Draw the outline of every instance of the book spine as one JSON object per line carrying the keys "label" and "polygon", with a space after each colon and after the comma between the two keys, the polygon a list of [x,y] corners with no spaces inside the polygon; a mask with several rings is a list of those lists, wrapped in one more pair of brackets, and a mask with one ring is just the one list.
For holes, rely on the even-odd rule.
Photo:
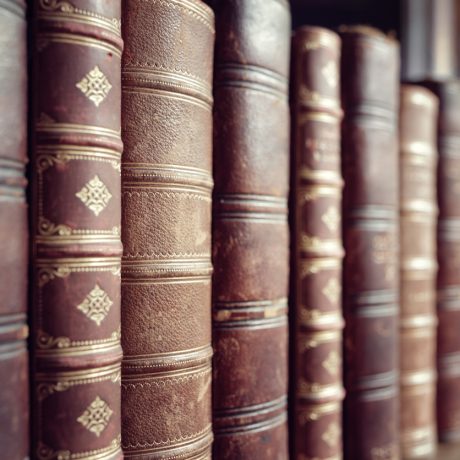
{"label": "book spine", "polygon": [[292,106],[293,120],[293,132],[295,223],[293,236],[295,248],[295,307],[294,368],[294,457],[300,459],[323,458],[342,459],[342,401],[344,393],[342,385],[342,333],[343,325],[341,296],[342,288],[342,271],[341,204],[342,186],[340,152],[340,123],[341,119],[339,70],[341,45],[339,36],[328,30],[315,27],[303,27],[294,34],[292,49],[294,66],[292,78],[293,88]]}
{"label": "book spine", "polygon": [[290,32],[290,13],[288,3],[281,0],[253,0],[243,1],[223,0],[216,3],[216,55],[214,88],[215,98],[214,129],[214,163],[215,185],[213,217],[213,342],[215,353],[213,373],[213,418],[215,437],[213,456],[216,460],[229,458],[262,459],[288,458],[287,407],[288,363],[288,325],[287,321],[289,249],[287,211],[287,200],[289,176],[289,130],[288,83]]}
{"label": "book spine", "polygon": [[124,353],[122,368],[122,445],[125,458],[204,460],[211,458],[212,429],[211,390],[211,201],[212,185],[212,82],[214,39],[214,16],[212,10],[200,0],[132,0],[123,4],[123,29],[125,48],[122,65],[122,132],[125,147],[122,166],[122,238],[124,249],[122,264],[122,342]]}
{"label": "book spine", "polygon": [[438,373],[437,406],[438,436],[442,442],[458,442],[460,435],[460,340],[458,332],[460,328],[460,157],[459,153],[460,139],[460,81],[449,82],[430,86],[439,97],[438,140],[438,171],[437,192],[439,212],[437,234],[437,248],[439,268],[437,282],[437,306],[438,318],[437,363]]}
{"label": "book spine", "polygon": [[29,457],[29,397],[28,356],[26,342],[28,331],[26,324],[27,318],[28,228],[24,170],[27,159],[27,66],[25,2],[21,0],[0,0],[0,53],[3,65],[0,65],[0,106],[4,109],[0,119],[0,133],[2,141],[0,147],[0,233],[2,237],[0,241],[0,295],[2,300],[0,306],[0,372],[2,379],[0,398],[0,442],[3,457],[13,460],[23,460]]}
{"label": "book spine", "polygon": [[397,118],[399,102],[399,50],[396,42],[375,30],[367,27],[354,27],[342,31],[342,104],[344,112],[342,127],[342,168],[344,181],[343,210],[343,234],[345,253],[343,283],[344,291],[343,304],[345,320],[344,342],[345,400],[344,429],[345,457],[350,460],[373,460],[383,458],[399,459],[399,406],[398,344],[399,276],[398,259],[399,237],[399,195]]}
{"label": "book spine", "polygon": [[33,54],[34,60],[33,83],[31,202],[32,217],[33,321],[32,331],[33,359],[33,457],[40,460],[82,458],[121,459],[120,435],[121,361],[122,352],[120,344],[121,195],[120,162],[122,144],[120,135],[121,97],[121,68],[120,1],[75,0],[67,1],[38,0],[34,2],[33,31]]}
{"label": "book spine", "polygon": [[413,85],[403,85],[401,90],[400,119],[400,238],[401,242],[400,269],[401,308],[400,321],[400,368],[401,446],[403,458],[408,459],[433,456],[436,446],[436,410],[435,406],[436,384],[436,328],[437,324],[436,305],[436,225],[437,221],[436,180],[437,152],[436,140],[438,101],[434,94],[422,87]]}

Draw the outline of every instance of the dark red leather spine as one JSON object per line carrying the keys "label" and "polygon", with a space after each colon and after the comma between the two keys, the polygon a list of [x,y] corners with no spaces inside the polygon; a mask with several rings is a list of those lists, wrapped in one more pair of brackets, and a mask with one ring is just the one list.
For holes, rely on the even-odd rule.
{"label": "dark red leather spine", "polygon": [[0,373],[1,377],[0,400],[0,436],[1,456],[10,460],[23,460],[29,457],[29,405],[28,356],[26,342],[28,331],[26,324],[27,298],[27,263],[28,233],[24,170],[27,159],[27,72],[25,0],[0,0],[0,105],[2,112],[0,119],[0,233],[0,299]]}
{"label": "dark red leather spine", "polygon": [[131,0],[123,3],[123,30],[125,45],[122,68],[123,97],[122,104],[122,126],[125,148],[122,167],[122,237],[124,248],[122,267],[122,339],[124,354],[122,373],[122,442],[125,458],[146,459],[206,460],[211,458],[212,427],[211,398],[211,273],[212,111],[212,80],[214,41],[214,16],[211,9],[199,0]]}
{"label": "dark red leather spine", "polygon": [[103,2],[96,0],[36,0],[33,21],[33,55],[32,178],[33,296],[33,458],[40,460],[59,459],[122,459],[120,433],[121,397],[120,294],[121,241],[120,237],[121,201],[120,161],[122,146],[120,134],[121,96],[121,66],[120,1]]}
{"label": "dark red leather spine", "polygon": [[433,456],[436,446],[436,409],[435,405],[436,383],[436,274],[437,270],[436,251],[436,239],[437,205],[436,201],[437,129],[438,99],[428,90],[420,86],[412,85],[403,85],[401,90],[400,107],[400,229],[401,251],[400,279],[401,297],[400,342],[401,442],[402,456],[406,459],[425,458]]}
{"label": "dark red leather spine", "polygon": [[288,350],[287,298],[288,292],[288,249],[287,200],[289,173],[289,115],[287,102],[290,36],[290,13],[288,3],[282,0],[222,0],[216,3],[216,33],[214,144],[214,169],[215,185],[213,227],[213,341],[215,353],[213,373],[213,414],[215,438],[213,456],[214,460],[229,459],[273,460],[288,458],[287,420]]}
{"label": "dark red leather spine", "polygon": [[398,140],[397,125],[399,102],[399,51],[397,43],[374,29],[360,26],[342,30],[342,102],[344,113],[342,128],[342,166],[345,183],[343,201],[343,235],[345,252],[343,281],[345,326],[344,347],[344,363],[346,393],[344,425],[345,456],[350,460],[399,459],[398,357],[399,353],[398,340],[399,281],[398,250],[399,245]]}
{"label": "dark red leather spine", "polygon": [[342,459],[342,401],[343,397],[342,378],[342,271],[341,204],[342,186],[340,152],[340,123],[341,119],[339,70],[341,45],[339,36],[328,30],[315,27],[303,27],[296,32],[293,39],[292,98],[292,122],[294,166],[294,205],[295,221],[293,239],[295,250],[295,335],[293,342],[295,358],[292,373],[294,380],[294,456],[298,459]]}
{"label": "dark red leather spine", "polygon": [[438,96],[440,101],[438,124],[438,201],[439,213],[437,237],[438,263],[439,267],[437,283],[438,336],[437,349],[438,382],[437,401],[438,436],[442,442],[458,442],[460,438],[460,279],[460,81],[449,82],[429,85]]}

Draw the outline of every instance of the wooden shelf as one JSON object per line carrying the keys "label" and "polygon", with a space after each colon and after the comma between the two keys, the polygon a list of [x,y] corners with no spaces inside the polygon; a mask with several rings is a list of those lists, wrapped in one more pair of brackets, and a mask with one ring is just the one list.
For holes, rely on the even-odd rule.
{"label": "wooden shelf", "polygon": [[460,460],[460,444],[455,445],[451,445],[441,444],[438,448],[438,452],[436,458],[436,460]]}

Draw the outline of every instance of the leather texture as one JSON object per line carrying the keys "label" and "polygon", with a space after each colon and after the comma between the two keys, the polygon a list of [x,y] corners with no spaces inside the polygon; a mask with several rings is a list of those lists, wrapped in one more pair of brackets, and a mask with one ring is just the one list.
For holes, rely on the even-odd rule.
{"label": "leather texture", "polygon": [[122,149],[121,134],[121,61],[122,45],[120,25],[121,1],[77,0],[62,1],[36,0],[32,23],[34,68],[33,72],[32,153],[32,218],[33,320],[32,333],[33,355],[33,458],[38,460],[61,459],[121,459],[121,364],[122,352],[120,343],[121,197],[120,163]]}
{"label": "leather texture", "polygon": [[439,98],[438,139],[438,157],[437,192],[439,212],[437,234],[438,271],[437,286],[438,336],[437,347],[438,387],[437,392],[437,410],[438,436],[442,442],[459,442],[460,435],[460,337],[458,332],[460,328],[460,163],[459,149],[460,141],[460,82],[454,80],[444,83],[432,83],[428,85]]}
{"label": "leather texture", "polygon": [[402,85],[400,100],[400,236],[401,245],[400,286],[401,291],[400,338],[401,444],[402,457],[406,459],[433,458],[437,443],[436,428],[436,327],[437,323],[436,304],[436,275],[437,271],[436,250],[437,201],[436,196],[437,132],[438,98],[426,88],[416,85]]}
{"label": "leather texture", "polygon": [[202,460],[211,458],[212,429],[211,398],[211,208],[212,178],[212,86],[214,39],[214,16],[212,10],[199,0],[132,0],[123,4],[123,30],[125,45],[122,68],[122,132],[125,147],[122,168],[122,238],[124,249],[122,268],[122,339],[124,358],[122,369],[122,442],[125,458],[148,459],[184,459]]}
{"label": "leather texture", "polygon": [[292,70],[292,126],[294,166],[293,171],[295,224],[293,230],[293,243],[295,247],[295,299],[294,304],[295,332],[293,340],[294,366],[292,373],[294,380],[294,459],[342,459],[342,401],[344,394],[342,383],[342,331],[344,323],[342,316],[342,262],[343,252],[341,232],[341,208],[342,186],[340,150],[340,124],[341,120],[339,71],[341,43],[338,35],[326,29],[315,27],[302,27],[295,32],[292,44],[293,65]]}
{"label": "leather texture", "polygon": [[216,25],[214,140],[214,167],[215,189],[213,208],[213,342],[215,353],[213,372],[213,418],[215,437],[213,456],[214,460],[283,460],[288,458],[287,415],[288,351],[287,298],[288,293],[289,241],[287,218],[287,200],[289,176],[289,137],[288,84],[290,33],[290,12],[287,2],[278,0],[222,0],[215,3]]}
{"label": "leather texture", "polygon": [[344,336],[345,405],[344,424],[345,457],[350,460],[399,459],[398,355],[399,271],[398,263],[399,233],[399,165],[397,124],[399,103],[399,48],[396,41],[369,27],[356,26],[342,29],[342,105],[344,112],[342,127],[342,169],[345,182],[343,200],[343,235],[345,252],[343,277],[345,329]]}
{"label": "leather texture", "polygon": [[27,159],[27,66],[25,2],[21,0],[0,0],[0,7],[0,106],[3,112],[0,118],[0,197],[0,274],[0,373],[1,377],[0,406],[0,445],[2,449],[1,456],[10,460],[23,460],[29,456],[29,403],[28,358],[26,343],[28,329],[26,325],[27,297],[27,286],[28,230],[24,170]]}

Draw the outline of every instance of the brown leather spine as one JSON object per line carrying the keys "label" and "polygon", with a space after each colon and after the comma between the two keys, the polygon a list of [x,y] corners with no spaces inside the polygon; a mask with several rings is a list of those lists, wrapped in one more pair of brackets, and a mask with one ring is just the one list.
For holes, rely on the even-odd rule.
{"label": "brown leather spine", "polygon": [[121,241],[120,236],[121,202],[120,160],[122,149],[120,133],[121,121],[121,66],[120,1],[101,2],[97,0],[35,0],[33,43],[34,66],[33,79],[32,149],[33,323],[32,333],[33,355],[33,457],[40,460],[59,459],[88,459],[109,460],[122,458],[120,443],[121,390],[120,295]]}
{"label": "brown leather spine", "polygon": [[295,223],[293,236],[295,248],[295,336],[293,341],[294,361],[294,441],[295,459],[342,459],[342,454],[342,331],[343,325],[341,296],[342,276],[341,200],[342,190],[340,151],[340,123],[341,119],[339,70],[341,45],[339,36],[329,30],[315,27],[303,27],[295,33],[292,46],[293,61],[292,90],[294,177]]}
{"label": "brown leather spine", "polygon": [[438,124],[438,202],[439,212],[437,236],[438,263],[439,267],[437,283],[438,337],[437,348],[438,381],[437,398],[438,435],[441,441],[451,442],[460,440],[460,277],[460,81],[428,85],[439,97],[440,102]]}
{"label": "brown leather spine", "polygon": [[399,51],[397,43],[374,29],[360,26],[342,30],[342,102],[344,113],[342,128],[342,167],[345,183],[343,201],[343,235],[345,252],[343,277],[345,329],[344,342],[345,399],[344,436],[346,459],[353,460],[399,459],[398,391],[399,387],[398,364],[398,329],[399,277],[398,256],[399,238],[398,151],[397,120],[399,97]]}
{"label": "brown leather spine", "polygon": [[436,274],[437,270],[436,251],[436,229],[437,217],[436,184],[437,148],[436,144],[438,101],[434,94],[421,86],[403,85],[401,90],[400,117],[400,237],[401,241],[400,270],[401,308],[400,335],[401,448],[403,458],[410,459],[432,457],[436,447],[436,412],[435,405],[436,383]]}
{"label": "brown leather spine", "polygon": [[198,460],[211,459],[212,428],[211,423],[211,273],[212,111],[212,69],[214,42],[214,15],[208,6],[198,0],[133,0],[124,2],[123,27],[125,46],[122,68],[123,97],[122,102],[122,128],[125,147],[122,168],[122,237],[124,248],[122,267],[122,340],[124,352],[122,371],[122,442],[125,458]]}
{"label": "brown leather spine", "polygon": [[213,459],[281,460],[288,457],[287,421],[288,349],[287,299],[288,291],[288,247],[287,202],[289,174],[289,141],[288,82],[290,27],[290,13],[288,3],[282,0],[222,0],[216,3],[217,38],[216,43],[214,139],[214,169],[215,185],[213,227],[213,257],[214,269],[213,296],[213,341],[215,353],[213,373],[213,389],[215,441]]}
{"label": "brown leather spine", "polygon": [[0,283],[0,370],[1,380],[0,403],[0,444],[2,451],[0,456],[12,460],[22,460],[29,457],[29,407],[28,356],[26,342],[28,331],[26,324],[27,294],[27,263],[28,233],[24,170],[27,159],[27,80],[25,2],[21,0],[0,0],[0,105],[2,112],[0,119],[0,135],[2,140],[0,144]]}

